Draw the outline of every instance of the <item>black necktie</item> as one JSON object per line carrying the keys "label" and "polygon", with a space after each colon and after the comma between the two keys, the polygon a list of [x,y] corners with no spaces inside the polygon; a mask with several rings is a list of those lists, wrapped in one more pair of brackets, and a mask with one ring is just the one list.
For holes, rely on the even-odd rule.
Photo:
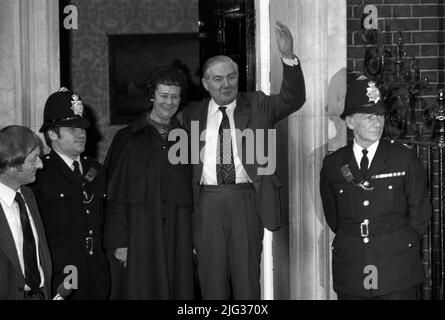
{"label": "black necktie", "polygon": [[21,225],[22,225],[23,241],[23,253],[25,272],[25,284],[28,285],[33,293],[37,292],[40,286],[41,279],[39,269],[38,271],[38,266],[36,250],[36,244],[31,225],[27,212],[24,200],[20,192],[16,192],[15,200],[19,206]]}
{"label": "black necktie", "polygon": [[365,177],[367,172],[369,163],[367,155],[368,153],[369,152],[365,149],[363,149],[362,152],[363,155],[360,162],[360,170],[362,174],[363,177]]}
{"label": "black necktie", "polygon": [[82,176],[79,166],[78,160],[77,162],[76,160],[73,162],[74,170],[73,172],[81,176]]}
{"label": "black necktie", "polygon": [[236,176],[234,163],[233,156],[232,144],[232,140],[230,132],[230,126],[229,119],[226,112],[226,107],[220,107],[219,109],[222,113],[223,117],[219,128],[218,137],[218,142],[219,148],[217,148],[217,156],[219,159],[219,163],[217,160],[216,170],[217,168],[217,177],[218,185],[223,184],[236,184]]}

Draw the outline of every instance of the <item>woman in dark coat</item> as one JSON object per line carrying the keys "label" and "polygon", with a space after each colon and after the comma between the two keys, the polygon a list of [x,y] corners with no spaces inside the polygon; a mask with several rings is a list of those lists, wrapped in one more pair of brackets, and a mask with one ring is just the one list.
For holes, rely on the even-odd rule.
{"label": "woman in dark coat", "polygon": [[174,117],[184,94],[186,82],[184,75],[174,67],[161,67],[154,72],[151,81],[150,93],[151,109],[133,124],[117,132],[107,155],[105,162],[108,172],[108,195],[104,235],[104,246],[108,248],[112,275],[112,299],[194,299],[194,293],[191,213],[192,209],[191,168],[189,164],[171,164],[168,157],[169,148],[177,142],[168,142],[168,132],[181,127]]}

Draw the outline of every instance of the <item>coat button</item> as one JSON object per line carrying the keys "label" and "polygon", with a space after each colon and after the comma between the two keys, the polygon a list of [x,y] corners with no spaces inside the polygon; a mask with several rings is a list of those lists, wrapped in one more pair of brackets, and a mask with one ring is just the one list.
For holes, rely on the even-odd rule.
{"label": "coat button", "polygon": [[344,190],[342,189],[340,189],[339,192],[341,194],[343,194]]}
{"label": "coat button", "polygon": [[363,204],[365,207],[369,206],[370,202],[367,200],[363,202]]}
{"label": "coat button", "polygon": [[388,188],[389,190],[393,190],[393,186],[391,185],[389,185]]}
{"label": "coat button", "polygon": [[90,210],[87,209],[86,212],[88,215],[91,213]]}
{"label": "coat button", "polygon": [[408,247],[411,247],[413,245],[410,243],[409,242]]}
{"label": "coat button", "polygon": [[91,235],[93,235],[94,231],[93,233],[93,230],[90,230],[89,233]]}
{"label": "coat button", "polygon": [[60,194],[60,197],[63,198],[64,198],[65,195],[64,194]]}
{"label": "coat button", "polygon": [[366,236],[363,240],[363,241],[365,244],[369,243],[369,238],[367,237]]}

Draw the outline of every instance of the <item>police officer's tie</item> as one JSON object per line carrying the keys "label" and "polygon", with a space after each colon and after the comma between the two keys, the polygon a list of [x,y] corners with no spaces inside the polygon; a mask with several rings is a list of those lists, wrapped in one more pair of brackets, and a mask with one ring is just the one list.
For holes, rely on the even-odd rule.
{"label": "police officer's tie", "polygon": [[217,172],[217,179],[218,185],[223,184],[235,184],[236,180],[236,176],[234,162],[233,157],[232,140],[230,132],[230,126],[229,119],[226,112],[226,107],[220,107],[219,109],[222,113],[223,117],[219,128],[218,137],[217,159],[219,159],[216,166]]}
{"label": "police officer's tie", "polygon": [[365,148],[364,150],[363,148],[362,153],[363,154],[360,163],[360,170],[362,174],[363,177],[365,177],[368,169],[369,163],[368,158],[367,156],[368,152]]}
{"label": "police officer's tie", "polygon": [[21,225],[22,225],[23,241],[23,253],[25,273],[25,284],[28,285],[33,293],[37,292],[40,286],[41,279],[39,269],[38,271],[38,266],[36,250],[36,244],[30,221],[28,216],[27,211],[24,200],[20,192],[16,192],[15,200],[19,206]]}
{"label": "police officer's tie", "polygon": [[79,164],[77,160],[76,159],[73,163],[74,169],[74,171],[72,171],[80,176],[82,176],[80,169]]}

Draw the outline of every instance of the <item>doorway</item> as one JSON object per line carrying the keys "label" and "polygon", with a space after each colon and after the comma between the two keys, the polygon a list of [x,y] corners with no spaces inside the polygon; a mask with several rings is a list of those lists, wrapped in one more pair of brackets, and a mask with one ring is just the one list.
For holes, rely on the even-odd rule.
{"label": "doorway", "polygon": [[227,55],[237,62],[239,67],[239,90],[243,92],[248,91],[254,91],[256,86],[255,65],[255,15],[254,0],[233,0],[229,1],[215,0],[199,0],[199,26],[200,48],[200,61],[202,66],[208,58],[217,55]]}

